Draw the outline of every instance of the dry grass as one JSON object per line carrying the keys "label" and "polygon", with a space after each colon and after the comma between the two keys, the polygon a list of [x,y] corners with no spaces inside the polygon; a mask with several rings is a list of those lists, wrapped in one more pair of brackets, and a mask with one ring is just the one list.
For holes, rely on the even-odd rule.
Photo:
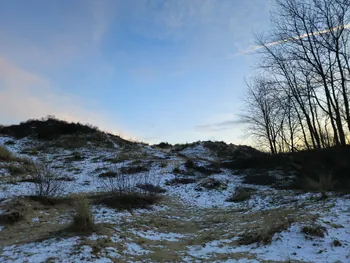
{"label": "dry grass", "polygon": [[95,227],[94,218],[92,213],[90,210],[90,204],[88,198],[84,195],[78,195],[75,200],[74,203],[75,211],[75,215],[73,219],[73,223],[71,227],[71,229],[75,231],[75,232],[86,233],[90,233],[90,232],[94,231]]}
{"label": "dry grass", "polygon": [[250,199],[252,195],[255,190],[251,188],[239,187],[241,188],[237,188],[235,192],[227,199],[225,200],[228,202],[242,202]]}
{"label": "dry grass", "polygon": [[240,245],[247,245],[255,243],[263,244],[265,245],[270,244],[275,234],[280,233],[287,230],[295,220],[294,218],[288,218],[280,217],[282,218],[277,218],[273,219],[269,218],[264,219],[259,229],[258,229],[254,231],[248,231],[239,236],[238,243]]}
{"label": "dry grass", "polygon": [[326,192],[329,191],[333,191],[334,189],[335,184],[337,183],[333,178],[331,174],[321,173],[323,174],[319,174],[317,180],[307,177],[306,180],[306,188],[309,190],[318,191],[322,193],[323,197],[326,197]]}
{"label": "dry grass", "polygon": [[154,204],[159,202],[163,198],[162,197],[156,194],[136,192],[117,192],[113,193],[108,196],[102,198],[97,202],[106,205],[109,207],[118,209],[123,210],[130,210],[139,208],[143,208],[147,209],[149,208]]}
{"label": "dry grass", "polygon": [[327,231],[325,227],[319,225],[313,224],[314,225],[304,226],[301,230],[301,232],[309,236],[318,237],[324,237],[325,233],[327,233]]}
{"label": "dry grass", "polygon": [[24,166],[16,164],[11,162],[8,166],[8,170],[10,174],[14,176],[24,174],[27,170]]}
{"label": "dry grass", "polygon": [[15,158],[11,152],[4,146],[1,146],[0,144],[0,161],[10,161],[14,159],[15,159]]}

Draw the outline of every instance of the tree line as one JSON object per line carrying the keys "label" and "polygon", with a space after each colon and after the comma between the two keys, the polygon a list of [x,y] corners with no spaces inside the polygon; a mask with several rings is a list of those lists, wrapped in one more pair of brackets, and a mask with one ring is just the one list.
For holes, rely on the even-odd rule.
{"label": "tree line", "polygon": [[266,34],[256,35],[256,52],[260,54],[259,65],[255,75],[246,80],[247,87],[246,102],[242,121],[248,125],[248,130],[258,141],[261,146],[265,147],[273,154],[284,152],[292,152],[304,149],[318,149],[349,144],[350,120],[350,107],[349,103],[350,89],[349,83],[350,77],[350,48],[349,44],[350,24],[350,0],[277,0],[272,19],[272,29]]}

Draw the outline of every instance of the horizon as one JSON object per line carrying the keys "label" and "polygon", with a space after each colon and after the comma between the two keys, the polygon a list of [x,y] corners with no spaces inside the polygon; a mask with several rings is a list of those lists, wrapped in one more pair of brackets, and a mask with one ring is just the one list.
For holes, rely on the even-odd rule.
{"label": "horizon", "polygon": [[236,144],[251,144],[245,136],[243,127],[238,121],[245,90],[244,78],[249,76],[256,59],[249,51],[254,47],[253,33],[268,30],[271,1],[253,0],[247,2],[226,0],[184,1],[80,1],[19,1],[0,1],[0,86],[1,124],[13,124],[32,118],[37,119],[51,114],[62,120],[92,124],[104,131],[153,144],[162,142],[179,143],[210,140]]}

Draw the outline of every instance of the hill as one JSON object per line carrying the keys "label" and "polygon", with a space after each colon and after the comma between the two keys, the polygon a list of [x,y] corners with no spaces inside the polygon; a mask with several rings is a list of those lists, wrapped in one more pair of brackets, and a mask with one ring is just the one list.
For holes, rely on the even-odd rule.
{"label": "hill", "polygon": [[[5,263],[26,261],[31,262],[249,262],[348,262],[350,241],[349,222],[350,195],[340,189],[338,179],[320,171],[327,171],[321,167],[347,169],[348,149],[329,149],[317,152],[304,152],[275,156],[258,151],[251,147],[234,145],[223,142],[199,141],[194,143],[172,145],[165,143],[151,146],[127,141],[119,137],[103,132],[93,126],[66,122],[50,118],[43,120],[30,120],[17,125],[2,127],[0,133],[0,260]],[[308,178],[307,183],[299,178]]]}

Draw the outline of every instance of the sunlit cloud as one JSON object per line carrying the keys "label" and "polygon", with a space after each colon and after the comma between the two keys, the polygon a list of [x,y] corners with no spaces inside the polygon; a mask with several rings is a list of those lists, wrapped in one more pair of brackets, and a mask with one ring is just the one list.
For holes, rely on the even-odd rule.
{"label": "sunlit cloud", "polygon": [[130,133],[125,131],[116,124],[116,120],[107,113],[99,109],[98,106],[77,96],[73,96],[63,91],[59,91],[53,87],[49,81],[42,77],[22,69],[16,65],[0,56],[0,120],[9,120],[4,124],[11,124],[17,121],[22,121],[31,118],[40,118],[49,114],[68,121],[87,123],[99,126],[103,130],[117,134],[122,134],[126,137],[134,137]]}

